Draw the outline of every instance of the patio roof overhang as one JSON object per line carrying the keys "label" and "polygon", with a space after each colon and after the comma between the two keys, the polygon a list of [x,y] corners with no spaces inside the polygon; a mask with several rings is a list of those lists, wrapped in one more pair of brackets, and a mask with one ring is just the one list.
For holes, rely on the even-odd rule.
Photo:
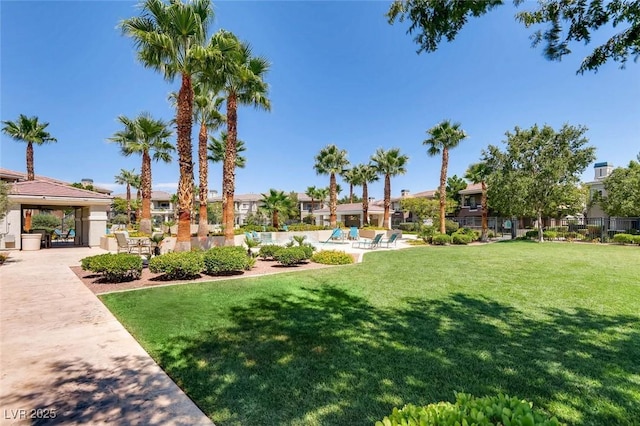
{"label": "patio roof overhang", "polygon": [[69,206],[80,207],[97,206],[102,205],[106,207],[111,205],[111,199],[82,198],[74,197],[35,196],[27,196],[23,195],[19,196],[15,196],[9,195],[9,199],[10,203],[20,204],[24,207],[33,208],[41,208],[55,206]]}

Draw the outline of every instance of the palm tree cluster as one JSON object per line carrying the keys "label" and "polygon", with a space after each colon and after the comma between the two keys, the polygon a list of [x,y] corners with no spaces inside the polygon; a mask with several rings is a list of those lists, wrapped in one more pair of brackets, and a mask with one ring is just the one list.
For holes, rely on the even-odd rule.
{"label": "palm tree cluster", "polygon": [[[220,159],[219,153],[209,155],[208,134],[226,123],[226,136],[220,136],[224,147],[222,191],[225,244],[233,245],[235,173],[238,144],[237,134],[238,108],[241,104],[269,110],[268,86],[263,79],[270,68],[267,60],[253,55],[250,46],[228,31],[220,30],[208,39],[209,28],[214,16],[211,0],[193,0],[186,2],[174,0],[167,3],[162,0],[144,0],[140,6],[141,12],[139,16],[123,20],[120,24],[123,33],[133,39],[139,60],[144,66],[159,72],[171,83],[178,75],[181,80],[180,90],[173,97],[176,107],[177,150],[180,176],[178,184],[178,232],[175,251],[190,251],[190,228],[194,181],[191,132],[194,120],[200,125],[198,142],[199,190],[199,219],[198,236],[206,236],[207,228],[208,161],[211,156]],[[220,114],[220,108],[226,100],[226,115]]]}

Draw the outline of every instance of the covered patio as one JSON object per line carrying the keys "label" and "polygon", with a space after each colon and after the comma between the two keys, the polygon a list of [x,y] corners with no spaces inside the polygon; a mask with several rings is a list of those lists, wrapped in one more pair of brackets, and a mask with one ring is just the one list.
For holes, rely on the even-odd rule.
{"label": "covered patio", "polygon": [[[351,203],[349,204],[340,204],[336,206],[337,221],[343,223],[345,227],[350,227],[354,226],[359,228],[362,227],[364,216],[362,207],[362,203]],[[384,215],[384,207],[370,203],[368,210],[368,222],[370,226],[385,227],[383,219]],[[316,210],[314,210],[313,214],[316,220],[316,224],[321,225],[329,225],[330,221],[330,212],[328,207]]]}

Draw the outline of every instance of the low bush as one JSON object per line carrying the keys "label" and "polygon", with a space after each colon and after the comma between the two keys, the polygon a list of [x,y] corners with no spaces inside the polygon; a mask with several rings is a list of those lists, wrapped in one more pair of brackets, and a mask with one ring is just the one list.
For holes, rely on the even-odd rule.
{"label": "low bush", "polygon": [[398,223],[397,228],[403,231],[416,232],[420,231],[421,227],[422,227],[421,223],[417,222],[406,222],[402,223]]}
{"label": "low bush", "polygon": [[305,254],[305,259],[309,259],[313,256],[315,249],[315,248],[312,244],[308,243],[305,243],[300,246],[304,252]]}
{"label": "low bush", "polygon": [[275,253],[273,257],[279,263],[285,266],[291,266],[302,262],[307,259],[305,249],[299,246],[292,247],[283,248]]}
{"label": "low bush", "polygon": [[633,243],[636,244],[640,245],[640,235],[635,235],[633,238]]}
{"label": "low bush", "polygon": [[291,231],[315,231],[329,229],[328,227],[320,225],[314,225],[302,223],[303,224],[296,224],[288,225],[288,230]]}
{"label": "low bush", "polygon": [[0,265],[2,265],[6,260],[9,256],[9,253],[3,252],[1,253],[0,254]]}
{"label": "low bush", "polygon": [[273,259],[275,254],[279,251],[283,249],[283,247],[273,244],[269,244],[271,245],[265,245],[261,246],[258,255],[260,257],[264,260],[271,259]]}
{"label": "low bush", "polygon": [[488,396],[477,398],[469,394],[457,393],[455,403],[441,402],[430,404],[426,406],[417,406],[410,404],[406,405],[401,409],[394,408],[392,414],[381,421],[376,422],[376,426],[403,426],[440,425],[444,426],[469,425],[500,426],[504,425],[533,426],[558,426],[563,425],[555,417],[551,417],[533,408],[533,404],[527,401],[501,394],[492,397]]}
{"label": "low bush", "polygon": [[544,240],[554,240],[558,238],[558,232],[554,231],[547,230],[543,232],[543,236]]}
{"label": "low bush", "polygon": [[204,270],[205,273],[210,275],[223,274],[233,272],[237,272],[250,269],[249,262],[249,258],[242,247],[215,247],[208,250],[203,254]]}
{"label": "low bush", "polygon": [[538,239],[539,235],[539,232],[536,228],[536,230],[530,230],[525,233],[526,238],[536,240],[534,239]]}
{"label": "low bush", "polygon": [[634,242],[634,236],[630,234],[622,233],[618,233],[620,234],[615,234],[613,237],[613,242],[617,244],[633,244]]}
{"label": "low bush", "polygon": [[430,244],[432,241],[432,237],[437,233],[437,229],[433,226],[424,226],[417,234],[419,238],[420,238],[426,243]]}
{"label": "low bush", "polygon": [[471,241],[475,241],[479,240],[480,236],[480,231],[475,230],[467,227],[464,227],[455,232],[461,234],[466,235],[471,237]]}
{"label": "low bush", "polygon": [[472,242],[474,238],[470,235],[459,232],[456,232],[451,235],[451,241],[453,244],[460,245],[466,245]]}
{"label": "low bush", "polygon": [[143,265],[142,259],[139,255],[125,253],[115,254],[108,253],[88,257],[81,259],[81,266],[83,270],[87,270],[102,275],[105,281],[112,282],[119,282],[135,280],[140,278]]}
{"label": "low bush", "polygon": [[568,241],[576,240],[577,239],[581,239],[582,235],[577,232],[567,232],[564,234],[564,238]]}
{"label": "low bush", "polygon": [[351,255],[341,251],[331,250],[324,250],[314,254],[311,258],[311,261],[322,264],[335,265],[352,264],[354,261]]}
{"label": "low bush", "polygon": [[[450,235],[457,231],[460,227],[459,223],[449,219],[445,219],[445,226],[446,234]],[[437,218],[433,221],[433,225],[438,231],[440,228],[440,222],[439,218]]]}
{"label": "low bush", "polygon": [[187,279],[196,278],[204,269],[203,255],[202,252],[175,252],[153,257],[149,262],[149,270],[154,273],[160,273],[165,274],[168,279]]}
{"label": "low bush", "polygon": [[452,239],[450,235],[446,234],[436,234],[432,236],[431,240],[431,244],[436,245],[446,245],[451,243]]}

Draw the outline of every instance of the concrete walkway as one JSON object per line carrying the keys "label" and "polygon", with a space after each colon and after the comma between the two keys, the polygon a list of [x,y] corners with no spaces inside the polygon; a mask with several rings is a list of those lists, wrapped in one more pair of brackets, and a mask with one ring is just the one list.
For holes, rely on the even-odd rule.
{"label": "concrete walkway", "polygon": [[[53,248],[29,252],[12,252],[0,272],[0,424],[57,424],[178,425],[209,425],[213,424],[158,366],[106,308],[82,283],[68,267],[77,265],[83,257],[103,253],[102,249],[78,248]],[[38,419],[45,416],[55,419]]]}

